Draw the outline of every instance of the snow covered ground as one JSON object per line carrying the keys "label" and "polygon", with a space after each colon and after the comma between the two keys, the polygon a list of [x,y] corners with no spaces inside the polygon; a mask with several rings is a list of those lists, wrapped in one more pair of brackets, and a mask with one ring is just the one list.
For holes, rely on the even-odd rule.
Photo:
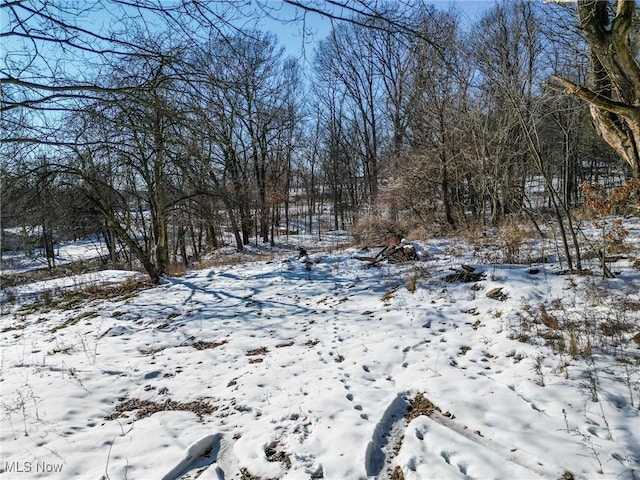
{"label": "snow covered ground", "polygon": [[[376,254],[352,249],[311,253],[306,264],[291,253],[264,261],[218,266],[170,279],[159,287],[110,298],[52,303],[4,305],[0,337],[0,468],[7,478],[208,479],[348,479],[381,478],[407,479],[568,478],[638,479],[640,470],[640,272],[622,261],[618,277],[606,281],[596,276],[555,275],[558,265],[478,265],[472,251],[457,240],[433,240],[420,246],[429,254],[425,261],[370,267],[359,258]],[[479,278],[467,283],[461,264],[471,265]]]}
{"label": "snow covered ground", "polygon": [[[55,265],[60,266],[65,265],[82,260],[87,260],[97,258],[101,256],[108,257],[108,251],[105,243],[101,240],[94,239],[81,241],[56,243],[54,248],[55,254]],[[42,249],[35,249],[33,256],[26,256],[22,253],[2,254],[1,273],[6,274],[17,273],[32,270],[44,269],[48,267],[46,257]]]}

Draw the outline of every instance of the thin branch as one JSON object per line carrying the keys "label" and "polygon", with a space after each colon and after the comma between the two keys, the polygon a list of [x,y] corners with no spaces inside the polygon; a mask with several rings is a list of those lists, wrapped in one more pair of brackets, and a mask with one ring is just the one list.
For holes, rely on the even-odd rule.
{"label": "thin branch", "polygon": [[352,13],[352,17],[334,13],[328,9],[323,8],[320,6],[314,6],[299,0],[283,0],[285,3],[301,9],[306,12],[315,13],[330,19],[350,23],[364,28],[386,32],[397,32],[412,37],[420,39],[432,46],[441,57],[444,58],[444,54],[441,50],[440,46],[418,29],[397,18],[392,18],[380,11],[376,11],[371,7],[367,5],[368,12],[350,5],[347,3],[334,0],[324,0],[324,4],[342,9]]}

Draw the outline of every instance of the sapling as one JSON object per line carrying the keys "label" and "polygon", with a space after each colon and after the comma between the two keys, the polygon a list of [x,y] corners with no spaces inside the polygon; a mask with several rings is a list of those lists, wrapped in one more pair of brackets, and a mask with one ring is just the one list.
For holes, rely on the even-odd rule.
{"label": "sapling", "polygon": [[541,355],[536,355],[538,356],[534,357],[534,361],[533,365],[534,371],[538,377],[536,382],[539,386],[544,387],[545,385],[543,373],[542,368],[542,362],[545,358]]}
{"label": "sapling", "polygon": [[563,407],[562,411],[566,427],[566,431],[569,432],[570,430],[569,423],[568,425],[567,413],[565,409]]}
{"label": "sapling", "polygon": [[590,370],[588,373],[591,382],[593,394],[595,399],[594,401],[599,403],[601,414],[607,430],[609,440],[613,441],[612,433],[607,419],[604,411],[603,402],[599,401],[597,391],[598,386],[599,382],[597,371],[595,367],[595,363],[592,357],[588,357],[588,362],[590,365]]}
{"label": "sapling", "polygon": [[577,435],[581,436],[584,444],[590,448],[594,456],[598,463],[599,467],[598,473],[603,474],[603,467],[599,457],[599,454],[595,447],[595,446],[591,439],[591,435],[585,434],[581,432],[576,426],[574,430]]}
{"label": "sapling", "polygon": [[625,378],[627,386],[629,390],[631,407],[634,407],[633,388],[632,390],[631,381],[631,376],[628,365],[625,362],[624,366],[625,370]]}

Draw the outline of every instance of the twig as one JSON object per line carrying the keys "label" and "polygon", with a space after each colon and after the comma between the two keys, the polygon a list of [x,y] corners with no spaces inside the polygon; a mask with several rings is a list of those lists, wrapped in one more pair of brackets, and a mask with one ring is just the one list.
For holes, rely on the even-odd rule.
{"label": "twig", "polygon": [[111,443],[108,451],[108,455],[106,464],[105,469],[105,474],[103,478],[106,478],[107,480],[111,480],[109,475],[108,474],[108,468],[110,459],[111,451],[117,437],[117,435],[115,435]]}

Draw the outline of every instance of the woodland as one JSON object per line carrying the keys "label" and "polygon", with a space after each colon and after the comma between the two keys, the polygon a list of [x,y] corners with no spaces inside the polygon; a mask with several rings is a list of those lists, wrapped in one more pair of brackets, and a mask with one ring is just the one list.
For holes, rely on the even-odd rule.
{"label": "woodland", "polygon": [[[328,230],[349,230],[366,243],[372,233],[425,238],[519,222],[556,225],[569,270],[581,270],[581,242],[577,214],[601,215],[632,213],[639,191],[640,113],[639,20],[634,1],[506,1],[491,3],[474,18],[465,17],[455,3],[447,8],[423,1],[283,0],[282,5],[295,8],[297,18],[281,20],[277,2],[116,0],[69,1],[2,0],[1,128],[2,252],[42,248],[54,269],[56,242],[92,237],[104,239],[109,251],[104,264],[142,268],[155,283],[178,265],[186,265],[229,242],[240,252],[251,242],[275,245],[282,235],[304,231],[320,236]],[[261,18],[298,23],[307,43],[306,17],[312,14],[331,18],[333,27],[327,38],[317,38],[299,57],[289,55],[274,33],[259,27]]]}

